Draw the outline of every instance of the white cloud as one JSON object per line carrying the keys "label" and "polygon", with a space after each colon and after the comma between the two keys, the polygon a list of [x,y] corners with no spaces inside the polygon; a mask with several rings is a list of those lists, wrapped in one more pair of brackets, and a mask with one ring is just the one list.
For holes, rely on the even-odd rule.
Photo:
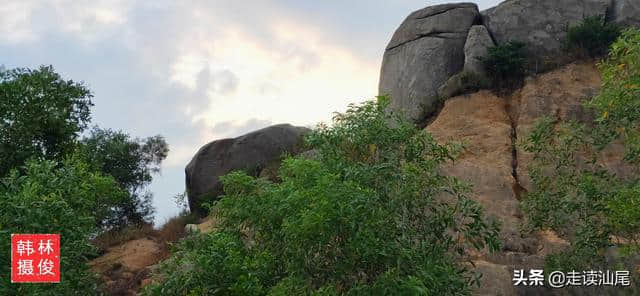
{"label": "white cloud", "polygon": [[45,37],[50,32],[71,34],[80,40],[87,42],[103,37],[106,31],[126,24],[129,12],[133,2],[124,0],[106,0],[84,1],[62,0],[43,1],[33,0],[24,0],[20,1],[5,1],[0,6],[0,41],[4,41],[10,44],[27,43],[33,43]]}
{"label": "white cloud", "polygon": [[234,92],[208,92],[209,108],[194,114],[192,121],[204,120],[207,126],[213,126],[217,123],[224,122],[240,121],[247,118],[258,118],[275,122],[288,122],[301,125],[312,124],[330,119],[332,112],[345,109],[348,103],[370,98],[377,92],[378,65],[360,58],[349,49],[325,42],[323,32],[295,23],[282,21],[270,25],[270,43],[261,42],[260,38],[238,29],[228,29],[222,34],[205,39],[185,37],[194,43],[183,44],[183,48],[187,48],[171,67],[171,79],[193,90],[195,89],[198,75],[203,69],[208,68],[214,73],[231,69],[237,80]]}
{"label": "white cloud", "polygon": [[36,7],[36,3],[32,1],[12,1],[1,5],[0,6],[0,32],[0,40],[11,44],[34,41],[36,37],[31,23],[33,12]]}

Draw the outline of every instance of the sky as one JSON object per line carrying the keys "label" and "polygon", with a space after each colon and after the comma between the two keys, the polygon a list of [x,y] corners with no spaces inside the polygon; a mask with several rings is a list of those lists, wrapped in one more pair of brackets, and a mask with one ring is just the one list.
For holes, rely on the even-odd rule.
{"label": "sky", "polygon": [[[154,193],[155,223],[161,225],[180,211],[172,197],[184,191],[184,167],[200,147],[213,140],[238,136],[273,124],[288,123],[312,127],[319,122],[330,122],[333,112],[346,110],[348,104],[371,99],[376,95],[383,50],[397,27],[409,13],[427,6],[456,1],[376,0],[325,1],[307,0],[198,1],[63,0],[4,0],[0,8],[0,65],[8,69],[19,67],[35,68],[41,65],[50,65],[66,79],[81,81],[93,92],[92,125],[124,131],[135,137],[143,138],[159,134],[165,137],[171,149],[160,174],[155,176],[149,190]],[[496,5],[500,0],[475,1],[482,10]]]}

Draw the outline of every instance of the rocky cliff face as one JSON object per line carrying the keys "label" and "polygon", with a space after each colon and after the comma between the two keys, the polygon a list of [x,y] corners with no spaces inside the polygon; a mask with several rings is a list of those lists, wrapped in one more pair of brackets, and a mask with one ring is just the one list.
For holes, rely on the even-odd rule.
{"label": "rocky cliff face", "polygon": [[[467,147],[459,159],[443,168],[445,172],[473,185],[473,195],[484,207],[487,214],[499,220],[502,224],[501,235],[504,245],[501,251],[493,254],[485,253],[474,254],[471,259],[475,264],[475,269],[484,274],[481,286],[475,291],[474,295],[548,295],[554,291],[538,288],[514,287],[512,283],[513,269],[542,268],[544,257],[548,254],[557,252],[568,246],[568,242],[549,231],[526,235],[519,232],[523,222],[523,214],[519,209],[520,202],[526,192],[532,188],[527,169],[532,157],[519,148],[517,140],[527,138],[537,119],[543,116],[553,116],[559,121],[571,119],[587,121],[593,117],[582,108],[582,103],[598,93],[600,86],[600,74],[594,63],[576,63],[526,80],[524,87],[507,97],[499,97],[487,90],[448,99],[437,117],[426,129],[440,142],[462,142]],[[612,171],[622,175],[631,173],[634,169],[621,161],[622,152],[615,145],[602,153],[606,156],[603,165]],[[592,295],[602,295],[603,291],[592,289],[580,292]]]}
{"label": "rocky cliff face", "polygon": [[[601,83],[601,76],[594,62],[571,63],[563,52],[562,43],[567,28],[579,23],[587,16],[603,16],[607,21],[627,26],[640,26],[640,0],[508,0],[495,7],[478,13],[474,4],[454,4],[429,7],[412,13],[399,27],[385,51],[379,86],[381,95],[391,95],[392,109],[406,113],[417,124],[430,123],[425,129],[441,142],[463,142],[467,148],[460,158],[444,167],[443,171],[473,185],[473,196],[482,204],[488,214],[502,223],[501,236],[504,243],[503,249],[497,253],[480,252],[472,255],[473,268],[484,274],[481,287],[477,288],[474,295],[544,295],[565,293],[541,288],[513,287],[512,280],[514,269],[543,268],[544,256],[566,249],[570,244],[551,231],[523,234],[520,230],[525,218],[520,210],[520,201],[534,188],[527,171],[533,157],[521,149],[518,143],[528,137],[538,119],[543,116],[551,116],[559,122],[573,120],[588,122],[595,117],[583,108],[583,102],[598,94]],[[524,42],[527,46],[529,77],[522,88],[505,97],[500,97],[489,91],[484,91],[453,97],[461,87],[459,77],[466,72],[485,75],[477,58],[485,55],[488,47],[512,41]],[[639,169],[625,164],[621,159],[624,154],[621,145],[613,144],[602,152],[599,165],[620,176],[637,174]],[[618,292],[593,289],[571,291],[577,295],[600,295]],[[445,99],[444,106],[437,105]]]}
{"label": "rocky cliff face", "polygon": [[486,53],[486,47],[513,41],[524,42],[527,46],[527,68],[530,73],[538,73],[559,67],[570,61],[568,56],[562,51],[562,43],[568,27],[579,23],[587,16],[601,16],[609,21],[624,25],[633,25],[640,26],[640,1],[634,0],[508,0],[495,7],[479,12],[476,5],[471,3],[449,4],[428,7],[411,13],[396,31],[385,50],[382,65],[379,86],[379,94],[391,96],[393,109],[404,113],[416,123],[424,123],[426,118],[438,111],[440,101],[456,94],[460,87],[459,74],[463,72],[474,72],[480,75],[485,75],[476,58]]}
{"label": "rocky cliff face", "polygon": [[512,41],[518,41],[526,44],[528,52],[528,67],[531,72],[538,73],[565,63],[569,60],[562,52],[562,42],[568,27],[578,25],[585,17],[594,16],[606,16],[607,11],[611,5],[611,0],[543,0],[539,1],[523,0],[506,1],[495,7],[482,12],[483,22],[491,33],[497,44],[502,44]]}

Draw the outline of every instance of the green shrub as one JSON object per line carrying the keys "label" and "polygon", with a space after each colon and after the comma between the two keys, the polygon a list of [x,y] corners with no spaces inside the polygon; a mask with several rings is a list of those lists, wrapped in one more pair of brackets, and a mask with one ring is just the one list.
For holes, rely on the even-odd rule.
{"label": "green shrub", "polygon": [[[607,263],[604,257],[605,251],[614,244],[622,250],[623,255],[638,254],[640,247],[640,175],[632,172],[625,176],[618,176],[606,170],[598,163],[600,152],[615,140],[621,141],[627,149],[625,160],[636,166],[640,161],[640,114],[640,30],[628,29],[611,47],[610,55],[600,66],[603,76],[603,86],[600,94],[585,104],[599,116],[592,125],[574,122],[556,124],[549,117],[540,121],[524,145],[525,150],[534,154],[534,164],[529,168],[535,190],[528,194],[523,204],[530,229],[552,228],[571,242],[571,247],[564,252],[547,257],[547,264],[550,269],[581,270],[588,268],[594,270],[611,268],[611,262]],[[611,241],[612,236],[624,238],[626,242]],[[626,266],[632,270],[636,268]]]}
{"label": "green shrub", "polygon": [[617,25],[605,22],[604,18],[599,16],[592,16],[584,19],[581,24],[568,29],[567,35],[565,41],[565,48],[570,52],[577,55],[582,56],[596,57],[606,55],[610,45],[617,39],[620,34],[620,30]]}
{"label": "green shrub", "polygon": [[601,63],[600,67],[603,77],[603,87],[599,95],[590,102],[589,106],[600,116],[597,120],[599,124],[597,143],[600,146],[606,145],[609,141],[616,139],[624,140],[627,150],[625,159],[634,164],[640,164],[640,127],[640,29],[629,29],[624,31],[619,39],[612,45],[609,58]]}
{"label": "green shrub", "polygon": [[[60,164],[50,161],[37,162],[29,161],[24,168],[24,175],[19,175],[16,169],[0,181],[0,247],[0,287],[0,295],[86,295],[97,294],[97,284],[87,265],[88,258],[97,254],[89,242],[90,237],[96,233],[96,220],[104,217],[109,214],[109,204],[113,205],[126,196],[111,177],[105,177],[88,170],[86,165],[72,159]],[[10,271],[10,237],[11,233],[58,233],[61,237],[61,282],[57,284],[11,284],[9,279]]]}
{"label": "green shrub", "polygon": [[525,65],[526,59],[525,48],[525,44],[521,42],[508,42],[508,43],[491,47],[488,50],[487,56],[481,59],[487,72],[493,79],[493,83],[494,87],[500,89],[504,88],[509,89],[513,89],[519,86],[519,84],[524,76],[526,70]]}
{"label": "green shrub", "polygon": [[162,264],[162,269],[165,275],[163,285],[151,285],[143,291],[148,294],[163,295],[265,295],[270,284],[278,280],[274,258],[266,252],[255,252],[247,248],[239,235],[222,232],[214,232],[208,234],[192,235],[183,239],[176,248],[172,257]]}
{"label": "green shrub", "polygon": [[222,177],[226,194],[213,206],[218,224],[218,232],[189,239],[179,246],[175,256],[164,266],[162,274],[166,280],[145,290],[146,294],[159,295],[311,295],[398,295],[435,295],[470,294],[470,285],[478,279],[460,264],[459,257],[468,248],[498,247],[497,226],[485,220],[480,206],[466,195],[468,187],[455,179],[438,174],[440,165],[453,158],[454,146],[441,146],[428,134],[411,123],[385,111],[388,104],[387,98],[350,107],[346,113],[336,115],[332,127],[321,125],[307,138],[308,144],[318,152],[319,159],[285,158],[280,171],[281,184],[237,172]]}

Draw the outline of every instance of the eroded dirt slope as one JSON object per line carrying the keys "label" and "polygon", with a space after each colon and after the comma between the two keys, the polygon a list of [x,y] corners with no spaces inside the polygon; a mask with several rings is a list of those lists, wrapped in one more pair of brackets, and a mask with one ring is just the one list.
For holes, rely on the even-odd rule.
{"label": "eroded dirt slope", "polygon": [[[475,269],[483,273],[483,285],[475,290],[475,295],[546,295],[552,291],[538,288],[532,290],[520,286],[517,290],[512,284],[513,269],[542,268],[545,255],[559,251],[568,246],[568,242],[549,230],[523,236],[520,230],[523,222],[523,215],[519,208],[520,200],[533,188],[527,171],[533,157],[521,149],[518,143],[529,135],[538,119],[543,116],[549,116],[560,122],[570,120],[590,121],[593,117],[581,104],[597,94],[601,84],[600,74],[594,62],[571,64],[556,70],[527,79],[523,88],[506,97],[499,97],[487,90],[448,99],[438,116],[426,129],[440,142],[456,141],[465,144],[466,149],[459,159],[443,168],[444,172],[457,177],[474,185],[473,197],[483,205],[487,214],[498,219],[502,223],[501,236],[505,245],[499,253],[481,252],[470,258],[475,264]],[[621,163],[622,150],[620,145],[613,145],[602,153],[601,165],[613,172],[622,175],[630,173],[633,168]]]}

